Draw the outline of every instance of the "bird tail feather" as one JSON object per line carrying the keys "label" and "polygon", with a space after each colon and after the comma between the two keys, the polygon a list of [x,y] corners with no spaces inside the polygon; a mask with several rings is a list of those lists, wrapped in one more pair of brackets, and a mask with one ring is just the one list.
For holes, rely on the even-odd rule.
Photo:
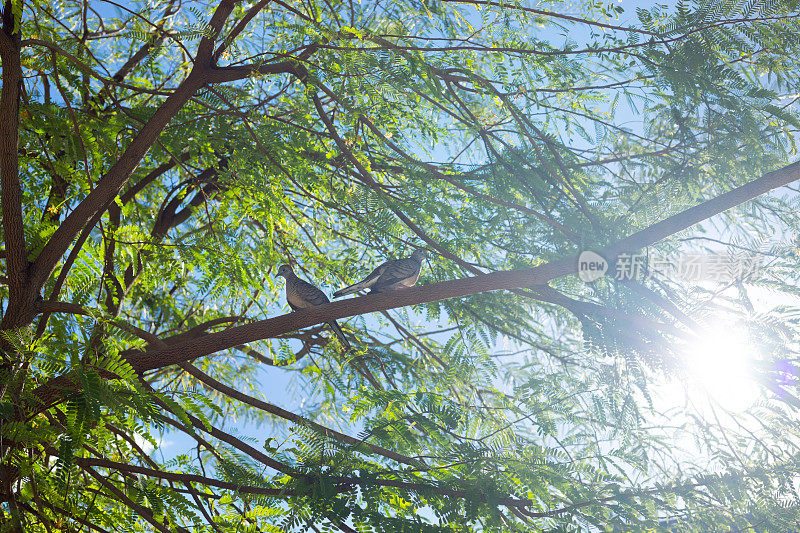
{"label": "bird tail feather", "polygon": [[339,341],[343,348],[347,351],[351,349],[351,345],[344,335],[343,331],[336,321],[331,321],[327,323],[329,327],[333,330],[339,340]]}
{"label": "bird tail feather", "polygon": [[361,282],[348,286],[333,293],[333,297],[336,298],[346,295],[354,293],[361,289],[367,287],[362,283],[364,282]]}

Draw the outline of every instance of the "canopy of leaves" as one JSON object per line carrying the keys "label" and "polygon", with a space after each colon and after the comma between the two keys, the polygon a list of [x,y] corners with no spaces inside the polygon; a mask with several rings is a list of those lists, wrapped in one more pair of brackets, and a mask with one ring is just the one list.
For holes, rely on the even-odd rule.
{"label": "canopy of leaves", "polygon": [[[800,529],[798,390],[800,203],[795,141],[800,89],[800,25],[796,1],[686,2],[637,9],[618,3],[372,0],[142,1],[137,2],[8,0],[3,7],[0,172],[2,191],[0,426],[0,531],[676,531]],[[430,252],[416,289],[362,297],[289,315],[276,267],[284,262],[329,294],[419,246]],[[576,277],[576,255],[587,249],[643,254],[639,258],[714,257],[760,265],[756,272],[728,273],[706,281],[671,275],[650,259],[637,280],[609,276],[588,284]],[[736,411],[694,389],[690,359],[705,357],[718,324],[747,347],[752,401]],[[346,352],[324,324],[339,318],[354,349]],[[678,398],[663,391],[683,383],[691,390]],[[710,373],[724,375],[725,359]]]}

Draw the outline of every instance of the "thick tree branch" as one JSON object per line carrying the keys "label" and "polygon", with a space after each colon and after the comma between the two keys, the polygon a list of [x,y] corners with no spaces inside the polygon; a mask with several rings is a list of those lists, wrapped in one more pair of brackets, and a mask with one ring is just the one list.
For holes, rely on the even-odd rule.
{"label": "thick tree branch", "polygon": [[256,15],[262,11],[271,0],[260,0],[260,1],[248,9],[244,16],[237,23],[222,43],[213,54],[213,61],[216,62],[230,45]]}
{"label": "thick tree branch", "polygon": [[[198,46],[198,52],[195,65],[189,75],[156,111],[152,117],[138,133],[119,158],[98,183],[94,190],[82,201],[74,209],[52,236],[32,265],[30,278],[35,295],[28,297],[33,300],[38,296],[39,291],[73,240],[97,213],[107,209],[161,133],[175,115],[200,87],[209,81],[208,74],[211,63],[211,55],[214,37],[218,34],[235,3],[231,0],[226,0],[221,2],[209,23],[213,36],[204,37]],[[22,322],[29,320],[30,316],[20,316]]]}
{"label": "thick tree branch", "polygon": [[261,65],[243,65],[224,67],[218,67],[214,66],[209,73],[209,83],[220,83],[239,80],[247,78],[255,74],[261,74],[265,75],[286,73],[291,74],[301,80],[307,79],[307,69],[301,64],[310,58],[319,48],[319,44],[313,43],[304,48],[302,52],[298,54],[296,58],[282,61],[277,63],[272,63]]}
{"label": "thick tree branch", "polygon": [[10,293],[9,309],[5,313],[2,323],[3,328],[17,327],[22,324],[14,320],[16,310],[25,307],[24,294],[27,290],[28,265],[26,247],[23,228],[22,193],[19,178],[18,148],[19,140],[19,108],[22,82],[22,74],[20,54],[20,20],[15,20],[13,3],[9,0],[5,4],[2,15],[2,31],[0,31],[0,58],[2,62],[2,90],[0,94],[0,113],[3,117],[0,121],[0,186],[2,190],[2,221],[5,244],[7,277]]}
{"label": "thick tree branch", "polygon": [[155,113],[148,123],[142,128],[122,155],[97,184],[95,188],[70,214],[52,236],[32,265],[31,272],[32,282],[40,288],[75,237],[96,214],[108,208],[152,145],[171,119],[204,82],[204,75],[202,71],[193,71]]}
{"label": "thick tree branch", "polygon": [[[587,302],[583,302],[568,298],[548,286],[544,285],[537,288],[536,293],[518,288],[510,290],[515,293],[525,297],[555,303],[567,309],[571,312],[584,314],[590,310],[592,313],[603,312],[607,314],[615,314],[612,310]],[[369,186],[380,192],[380,186],[370,172],[363,167],[338,134],[332,122],[326,113],[318,96],[313,93],[311,95],[318,113],[338,147],[342,152],[359,170]],[[400,209],[390,206],[395,215],[418,236],[444,256],[460,265],[466,270],[474,274],[482,274],[479,270],[440,245],[412,221]],[[362,121],[374,134],[380,138],[399,154],[408,160],[427,169],[439,177],[465,190],[454,181],[452,181],[432,166],[418,161],[382,135],[378,129],[369,119],[362,117]],[[573,237],[578,237],[578,235],[555,221],[530,209],[530,211],[542,220],[549,223],[555,228],[566,232]],[[647,320],[628,317],[631,322],[638,322],[643,325],[642,331],[647,332],[653,327]],[[660,329],[672,329],[673,335],[677,329],[665,323]],[[621,314],[616,312],[617,318],[621,318]],[[323,87],[327,94],[331,93]]]}
{"label": "thick tree branch", "polygon": [[210,67],[213,63],[213,57],[212,53],[214,44],[221,30],[232,10],[241,0],[222,0],[217,7],[208,24],[211,33],[206,35],[200,40],[197,51],[197,56],[194,61],[201,64],[205,67]]}
{"label": "thick tree branch", "polygon": [[[371,294],[357,298],[335,302],[236,327],[162,349],[145,352],[131,352],[125,355],[133,368],[140,372],[180,363],[246,343],[269,338],[295,330],[333,320],[384,310],[466,296],[477,293],[498,290],[508,290],[546,284],[551,280],[577,271],[578,256],[571,256],[529,269],[497,272],[385,293]],[[655,243],[706,219],[776,188],[800,179],[800,162],[796,162],[668,218],[598,251],[609,259],[623,252],[632,252]]]}
{"label": "thick tree branch", "polygon": [[255,74],[270,75],[275,74],[292,74],[299,78],[305,74],[305,70],[299,64],[297,60],[287,60],[276,63],[272,63],[261,65],[248,65],[212,68],[208,74],[208,83],[213,84],[222,83],[244,79],[252,76]]}

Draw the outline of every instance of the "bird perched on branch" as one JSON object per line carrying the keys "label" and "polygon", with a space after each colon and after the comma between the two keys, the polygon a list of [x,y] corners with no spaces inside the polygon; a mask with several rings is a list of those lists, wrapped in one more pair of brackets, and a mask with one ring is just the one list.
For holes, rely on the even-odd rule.
{"label": "bird perched on branch", "polygon": [[416,249],[410,257],[394,260],[389,260],[376,267],[364,280],[334,292],[333,297],[335,298],[369,288],[371,292],[383,292],[410,287],[416,284],[421,270],[422,262],[427,256],[427,252],[422,249]]}
{"label": "bird perched on branch", "polygon": [[[279,267],[277,275],[285,278],[286,282],[286,299],[293,311],[294,310],[312,307],[331,302],[327,296],[318,288],[312,284],[300,279],[294,272],[293,268],[289,265],[284,264]],[[334,331],[345,351],[351,350],[351,346],[349,342],[345,337],[341,328],[334,319],[326,323]]]}
{"label": "bird perched on branch", "polygon": [[[312,307],[330,302],[327,296],[317,287],[299,278],[294,272],[292,266],[283,264],[279,268],[276,276],[283,276],[286,280],[286,293],[287,301],[293,310]],[[376,389],[383,390],[381,383],[372,373],[361,357],[356,356],[352,361],[354,368],[372,384]],[[351,351],[351,345],[345,337],[341,328],[336,321],[332,320],[326,323],[334,332],[346,352]]]}

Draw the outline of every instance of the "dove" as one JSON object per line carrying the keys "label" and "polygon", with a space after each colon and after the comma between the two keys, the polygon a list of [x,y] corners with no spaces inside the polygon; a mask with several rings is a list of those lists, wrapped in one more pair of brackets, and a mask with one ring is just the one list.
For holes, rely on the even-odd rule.
{"label": "dove", "polygon": [[[293,311],[294,310],[312,307],[330,302],[327,296],[318,288],[312,284],[300,279],[294,272],[293,268],[289,265],[284,264],[279,267],[277,275],[285,278],[286,282],[286,299]],[[345,337],[342,330],[336,321],[334,319],[326,324],[334,331],[345,351],[350,350],[351,346],[349,342]]]}
{"label": "dove", "polygon": [[413,286],[417,281],[421,270],[422,262],[427,256],[427,252],[422,249],[417,249],[407,258],[386,261],[373,270],[365,279],[357,283],[336,291],[332,296],[335,298],[369,288],[371,292],[384,292]]}

